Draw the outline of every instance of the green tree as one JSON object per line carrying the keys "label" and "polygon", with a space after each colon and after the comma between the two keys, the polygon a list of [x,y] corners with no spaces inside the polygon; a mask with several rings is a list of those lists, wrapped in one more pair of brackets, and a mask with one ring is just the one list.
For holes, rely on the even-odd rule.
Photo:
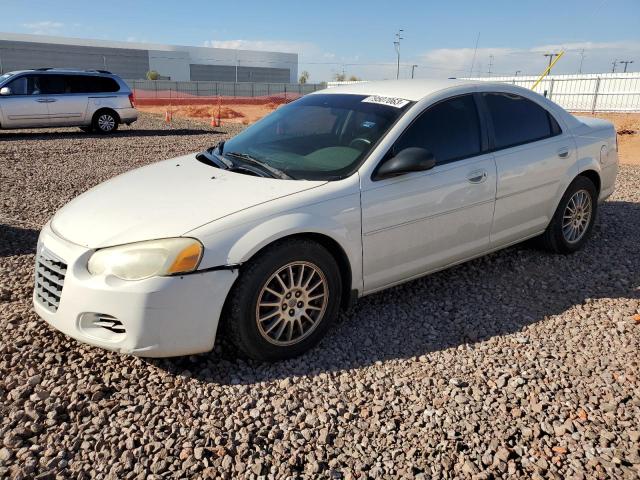
{"label": "green tree", "polygon": [[349,77],[349,81],[360,81],[361,79],[354,75],[352,75]]}
{"label": "green tree", "polygon": [[151,70],[146,73],[146,78],[149,80],[157,80],[160,78],[160,74],[156,71],[155,70]]}
{"label": "green tree", "polygon": [[346,75],[343,73],[336,73],[334,76],[335,81],[337,81],[342,82],[346,80]]}
{"label": "green tree", "polygon": [[299,79],[299,83],[302,84],[306,84],[310,76],[309,72],[305,70],[306,71],[302,71]]}

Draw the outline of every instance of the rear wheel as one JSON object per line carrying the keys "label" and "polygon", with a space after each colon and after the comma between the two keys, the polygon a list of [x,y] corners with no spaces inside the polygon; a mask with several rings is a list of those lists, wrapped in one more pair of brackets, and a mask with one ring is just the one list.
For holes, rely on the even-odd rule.
{"label": "rear wheel", "polygon": [[111,133],[117,130],[118,126],[118,119],[115,113],[109,110],[102,110],[97,112],[94,116],[92,126],[94,131],[99,133],[106,134]]}
{"label": "rear wheel", "polygon": [[271,361],[294,357],[308,350],[318,342],[338,313],[342,289],[340,272],[332,255],[323,247],[315,242],[303,239],[292,239],[274,244],[250,262],[242,272],[230,296],[225,313],[227,325],[232,341],[243,354],[256,360]]}
{"label": "rear wheel", "polygon": [[590,236],[595,221],[597,210],[597,191],[592,181],[585,177],[579,175],[571,184],[563,196],[548,228],[542,236],[543,243],[547,249],[559,253],[572,253],[582,248]]}

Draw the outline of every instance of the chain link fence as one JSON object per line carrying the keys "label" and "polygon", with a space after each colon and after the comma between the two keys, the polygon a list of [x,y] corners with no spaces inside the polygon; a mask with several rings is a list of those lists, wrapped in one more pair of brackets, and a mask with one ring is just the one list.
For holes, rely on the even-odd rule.
{"label": "chain link fence", "polygon": [[287,103],[309,93],[325,88],[326,84],[293,84],[271,83],[247,83],[200,81],[135,80],[127,80],[138,105],[204,105],[218,102],[227,103],[259,104],[274,103]]}

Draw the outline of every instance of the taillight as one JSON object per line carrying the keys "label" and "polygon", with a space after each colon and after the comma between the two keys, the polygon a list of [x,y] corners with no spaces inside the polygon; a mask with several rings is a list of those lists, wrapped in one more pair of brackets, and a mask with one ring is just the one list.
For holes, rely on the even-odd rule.
{"label": "taillight", "polygon": [[134,94],[132,93],[131,92],[128,96],[130,103],[131,107],[134,108],[135,108],[135,103]]}

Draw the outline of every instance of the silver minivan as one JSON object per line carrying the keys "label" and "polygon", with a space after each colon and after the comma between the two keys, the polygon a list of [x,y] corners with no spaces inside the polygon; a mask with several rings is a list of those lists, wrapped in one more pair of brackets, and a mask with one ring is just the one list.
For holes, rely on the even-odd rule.
{"label": "silver minivan", "polygon": [[77,70],[42,68],[42,69],[15,71],[0,75],[0,129],[7,129],[78,126],[85,132],[109,133],[114,132],[120,124],[130,124],[137,120],[138,114],[135,108],[133,94],[125,82],[115,74],[102,70]]}

